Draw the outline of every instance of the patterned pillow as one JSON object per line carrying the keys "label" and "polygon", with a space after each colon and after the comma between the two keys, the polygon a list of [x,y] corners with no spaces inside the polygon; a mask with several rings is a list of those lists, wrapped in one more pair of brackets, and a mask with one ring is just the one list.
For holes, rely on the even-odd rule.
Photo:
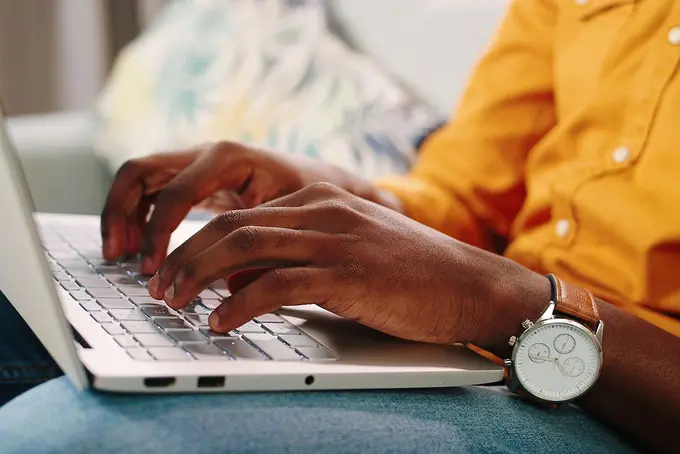
{"label": "patterned pillow", "polygon": [[236,140],[282,152],[316,157],[367,178],[374,178],[406,172],[415,158],[414,141],[439,120],[432,110],[417,103],[367,58],[354,52],[327,29],[323,0],[176,0],[169,5],[150,29],[122,52],[96,109],[95,147],[114,169],[128,159],[161,150],[169,150],[221,139]]}

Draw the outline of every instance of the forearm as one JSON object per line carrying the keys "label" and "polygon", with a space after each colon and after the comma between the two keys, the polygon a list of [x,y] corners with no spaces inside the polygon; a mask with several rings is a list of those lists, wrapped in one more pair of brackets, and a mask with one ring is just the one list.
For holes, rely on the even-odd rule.
{"label": "forearm", "polygon": [[677,426],[680,421],[680,339],[624,311],[602,301],[597,302],[605,328],[603,340],[604,362],[601,376],[595,388],[583,397],[579,405],[591,414],[641,441],[647,446],[665,452],[677,451]]}
{"label": "forearm", "polygon": [[[584,410],[656,451],[669,451],[677,449],[677,445],[670,444],[680,416],[680,339],[606,302],[598,300],[598,307],[604,326],[603,344],[604,362],[600,377],[597,383],[578,403]],[[516,335],[523,319],[535,320],[545,308],[549,299],[550,289],[547,281],[544,277],[520,267],[509,266],[509,271],[493,289],[496,310],[487,319],[488,328],[483,329],[477,345],[501,358],[509,358],[511,350],[507,342],[511,335]]]}

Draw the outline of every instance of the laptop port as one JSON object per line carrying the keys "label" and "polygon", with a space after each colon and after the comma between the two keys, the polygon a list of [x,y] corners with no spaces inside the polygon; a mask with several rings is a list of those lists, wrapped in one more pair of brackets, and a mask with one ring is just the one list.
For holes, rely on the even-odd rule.
{"label": "laptop port", "polygon": [[222,388],[225,384],[225,377],[221,376],[201,376],[198,380],[198,388]]}
{"label": "laptop port", "polygon": [[168,387],[174,384],[176,380],[174,377],[150,377],[144,379],[144,383],[145,387],[150,388],[161,388]]}

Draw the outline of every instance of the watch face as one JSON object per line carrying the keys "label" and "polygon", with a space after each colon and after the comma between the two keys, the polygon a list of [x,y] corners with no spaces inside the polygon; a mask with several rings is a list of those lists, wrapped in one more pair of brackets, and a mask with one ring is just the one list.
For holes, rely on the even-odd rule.
{"label": "watch face", "polygon": [[534,396],[547,401],[556,402],[568,401],[580,396],[596,382],[601,363],[601,351],[598,342],[589,331],[577,324],[564,321],[551,321],[537,324],[523,335],[515,350],[513,361],[516,375],[523,388]]}

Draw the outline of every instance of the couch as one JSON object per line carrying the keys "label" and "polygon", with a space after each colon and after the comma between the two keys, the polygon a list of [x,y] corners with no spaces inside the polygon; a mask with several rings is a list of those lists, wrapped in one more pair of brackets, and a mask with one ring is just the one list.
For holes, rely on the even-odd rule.
{"label": "couch", "polygon": [[[445,118],[454,107],[481,52],[485,49],[507,6],[507,0],[330,0],[332,28],[353,46],[374,58],[414,94],[435,108]],[[16,145],[26,174],[37,211],[61,213],[96,214],[100,212],[113,174],[95,154],[92,149],[90,118],[87,111],[77,112],[60,112],[43,115],[9,118],[8,132]]]}

